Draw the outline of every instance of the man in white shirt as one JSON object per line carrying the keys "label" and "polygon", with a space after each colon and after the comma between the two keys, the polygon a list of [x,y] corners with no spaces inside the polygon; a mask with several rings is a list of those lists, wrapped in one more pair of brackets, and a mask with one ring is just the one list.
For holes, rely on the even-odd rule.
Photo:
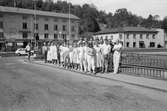
{"label": "man in white shirt", "polygon": [[111,50],[111,46],[109,45],[108,40],[105,40],[103,45],[102,46],[102,55],[104,59],[103,68],[102,67],[102,72],[108,72],[108,68],[109,60],[108,61],[109,57],[109,54]]}
{"label": "man in white shirt", "polygon": [[28,43],[25,49],[28,54],[28,60],[30,61],[31,52],[31,48],[30,43]]}

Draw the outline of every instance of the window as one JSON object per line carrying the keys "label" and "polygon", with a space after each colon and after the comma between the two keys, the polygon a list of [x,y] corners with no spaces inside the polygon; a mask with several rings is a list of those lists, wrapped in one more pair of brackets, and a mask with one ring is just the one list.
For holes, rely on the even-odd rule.
{"label": "window", "polygon": [[3,16],[3,14],[0,14],[0,18],[4,17]]}
{"label": "window", "polygon": [[74,20],[71,20],[71,23],[74,23]]}
{"label": "window", "polygon": [[149,39],[149,34],[146,34],[146,39]]}
{"label": "window", "polygon": [[28,34],[27,32],[23,32],[22,35],[22,36],[25,40],[26,38],[27,40]]}
{"label": "window", "polygon": [[75,32],[75,26],[72,26],[72,32]]}
{"label": "window", "polygon": [[54,30],[57,31],[58,29],[58,25],[54,25]]}
{"label": "window", "polygon": [[150,42],[150,47],[155,47],[155,42]]}
{"label": "window", "polygon": [[29,16],[23,15],[22,18],[24,20],[26,20],[28,17]]}
{"label": "window", "polygon": [[61,21],[66,22],[68,21],[64,19]]}
{"label": "window", "polygon": [[66,40],[66,34],[62,34],[63,39]]}
{"label": "window", "polygon": [[133,39],[136,39],[136,34],[133,34]]}
{"label": "window", "polygon": [[23,29],[27,29],[27,23],[23,23],[22,25]]}
{"label": "window", "polygon": [[135,49],[136,45],[136,42],[133,42],[133,46]]}
{"label": "window", "polygon": [[3,22],[0,22],[0,29],[3,29]]}
{"label": "window", "polygon": [[45,33],[44,36],[45,39],[48,39],[49,38],[49,34],[47,33]]}
{"label": "window", "polygon": [[39,40],[39,34],[38,33],[34,33],[34,38],[37,40]]}
{"label": "window", "polygon": [[66,25],[63,25],[62,29],[64,30],[62,31],[66,31]]}
{"label": "window", "polygon": [[33,16],[34,21],[35,20],[39,20],[39,17],[35,16]]}
{"label": "window", "polygon": [[38,30],[38,24],[34,24],[34,29]]}
{"label": "window", "polygon": [[72,38],[75,38],[75,36],[76,35],[72,34]]}
{"label": "window", "polygon": [[119,38],[122,39],[122,34],[119,34]]}
{"label": "window", "polygon": [[155,34],[153,34],[152,37],[152,39],[155,39]]}
{"label": "window", "polygon": [[48,30],[48,24],[45,24],[44,26],[44,30]]}
{"label": "window", "polygon": [[45,17],[45,21],[48,21],[50,19],[46,18]]}
{"label": "window", "polygon": [[144,41],[139,41],[139,48],[145,48],[145,44]]}
{"label": "window", "polygon": [[2,32],[0,32],[0,39],[3,39],[4,37],[4,33]]}
{"label": "window", "polygon": [[129,34],[127,34],[127,39],[129,39]]}
{"label": "window", "polygon": [[129,47],[129,42],[128,43],[127,41],[126,46]]}
{"label": "window", "polygon": [[141,33],[140,35],[140,39],[143,39],[143,35]]}
{"label": "window", "polygon": [[54,39],[58,39],[58,34],[54,34]]}
{"label": "window", "polygon": [[55,17],[54,22],[57,22],[59,20],[56,18]]}

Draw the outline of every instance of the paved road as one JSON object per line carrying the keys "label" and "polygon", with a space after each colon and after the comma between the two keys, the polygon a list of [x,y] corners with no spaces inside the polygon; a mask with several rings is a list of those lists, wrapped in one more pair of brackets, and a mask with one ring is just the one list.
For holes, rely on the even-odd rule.
{"label": "paved road", "polygon": [[0,58],[0,111],[167,111],[167,94],[165,93],[133,86],[126,84],[108,80],[100,78],[93,77],[72,72],[40,65],[24,62],[23,58],[15,57],[9,58]]}

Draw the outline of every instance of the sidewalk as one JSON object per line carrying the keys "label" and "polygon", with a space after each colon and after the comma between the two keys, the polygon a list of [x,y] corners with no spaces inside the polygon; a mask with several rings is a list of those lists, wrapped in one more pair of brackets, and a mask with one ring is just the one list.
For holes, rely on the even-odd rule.
{"label": "sidewalk", "polygon": [[[94,77],[98,77],[111,80],[117,81],[129,84],[138,86],[152,89],[160,91],[167,92],[167,81],[163,80],[149,79],[150,78],[141,77],[133,76],[125,74],[116,74],[108,73],[106,74],[98,74]],[[36,64],[43,65],[44,65],[52,67],[56,67],[55,65],[46,63],[46,64],[42,61],[38,61],[34,60],[31,62]],[[84,73],[77,71],[76,72],[84,74]]]}

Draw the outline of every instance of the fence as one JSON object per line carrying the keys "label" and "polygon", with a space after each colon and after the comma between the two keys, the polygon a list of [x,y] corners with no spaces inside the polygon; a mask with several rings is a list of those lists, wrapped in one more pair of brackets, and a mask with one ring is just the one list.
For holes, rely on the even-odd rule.
{"label": "fence", "polygon": [[122,53],[121,62],[120,71],[124,73],[131,74],[133,74],[141,76],[149,77],[159,79],[166,79],[167,81],[167,57],[158,56],[152,55],[142,54],[132,53],[128,53],[124,52]]}

